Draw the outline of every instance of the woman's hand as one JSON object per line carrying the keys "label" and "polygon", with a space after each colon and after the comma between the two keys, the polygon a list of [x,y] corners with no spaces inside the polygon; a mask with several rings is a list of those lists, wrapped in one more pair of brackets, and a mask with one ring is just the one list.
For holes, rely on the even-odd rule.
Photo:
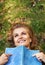
{"label": "woman's hand", "polygon": [[36,56],[36,57],[39,61],[43,61],[45,64],[45,54],[42,52],[38,53],[37,53],[32,56]]}
{"label": "woman's hand", "polygon": [[0,57],[0,65],[4,65],[7,61],[8,63],[8,59],[11,54],[5,54],[3,53]]}

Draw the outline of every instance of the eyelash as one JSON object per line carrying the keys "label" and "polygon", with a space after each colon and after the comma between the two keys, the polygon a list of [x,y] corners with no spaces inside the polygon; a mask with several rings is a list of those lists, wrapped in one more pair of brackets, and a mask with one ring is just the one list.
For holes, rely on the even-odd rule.
{"label": "eyelash", "polygon": [[27,34],[25,33],[21,33],[25,35]]}
{"label": "eyelash", "polygon": [[15,35],[16,38],[18,35]]}

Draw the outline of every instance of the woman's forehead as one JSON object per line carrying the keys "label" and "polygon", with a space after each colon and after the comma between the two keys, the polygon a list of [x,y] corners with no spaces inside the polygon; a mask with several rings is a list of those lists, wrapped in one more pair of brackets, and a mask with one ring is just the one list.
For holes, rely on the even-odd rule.
{"label": "woman's forehead", "polygon": [[19,33],[17,34],[24,32],[29,34],[29,30],[26,28],[20,27],[22,28],[18,28],[14,29],[13,34],[13,35]]}
{"label": "woman's forehead", "polygon": [[13,33],[25,32],[28,32],[29,31],[28,28],[24,27],[20,27],[15,29],[14,28]]}

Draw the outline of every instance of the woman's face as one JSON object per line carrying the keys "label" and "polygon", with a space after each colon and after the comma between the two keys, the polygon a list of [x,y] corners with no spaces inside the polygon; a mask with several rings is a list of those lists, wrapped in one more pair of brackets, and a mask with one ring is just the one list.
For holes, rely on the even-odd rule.
{"label": "woman's face", "polygon": [[19,46],[22,45],[27,47],[30,48],[30,45],[31,39],[28,32],[29,32],[28,29],[27,29],[23,27],[19,28],[14,29],[13,34],[14,42],[15,46]]}

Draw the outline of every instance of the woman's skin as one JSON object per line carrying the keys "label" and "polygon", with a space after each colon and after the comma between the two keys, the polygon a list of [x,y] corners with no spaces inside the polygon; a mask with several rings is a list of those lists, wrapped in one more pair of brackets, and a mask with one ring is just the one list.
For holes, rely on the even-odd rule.
{"label": "woman's skin", "polygon": [[30,49],[30,45],[31,39],[28,33],[28,29],[24,28],[20,27],[22,28],[18,28],[13,31],[13,37],[15,45],[18,46],[22,45],[25,46]]}
{"label": "woman's skin", "polygon": [[32,55],[35,56],[39,61],[43,61],[45,64],[45,54],[42,52]]}
{"label": "woman's skin", "polygon": [[7,61],[8,62],[9,55],[10,57],[11,55],[12,54],[7,54],[3,53],[0,57],[0,65],[4,65]]}
{"label": "woman's skin", "polygon": [[[19,46],[22,45],[30,49],[30,44],[32,40],[30,37],[28,32],[30,31],[26,28],[22,27],[20,28],[18,28],[14,29],[13,33],[13,37],[15,46]],[[8,63],[8,59],[11,54],[2,54],[0,57],[0,65],[4,65],[7,61]],[[35,54],[32,56],[36,56],[37,59],[43,61],[45,64],[45,54],[42,52]]]}

